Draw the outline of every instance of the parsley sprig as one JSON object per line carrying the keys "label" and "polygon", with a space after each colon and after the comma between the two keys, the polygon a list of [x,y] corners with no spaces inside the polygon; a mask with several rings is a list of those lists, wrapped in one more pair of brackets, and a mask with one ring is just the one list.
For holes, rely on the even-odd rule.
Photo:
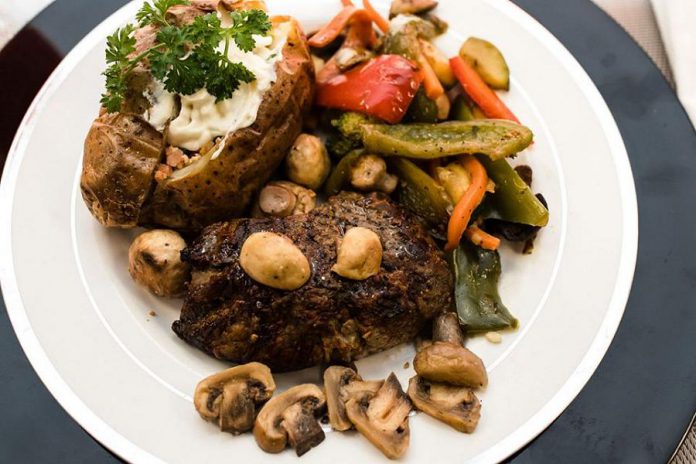
{"label": "parsley sprig", "polygon": [[223,27],[220,19],[212,13],[196,17],[191,24],[179,26],[167,21],[166,12],[171,6],[188,4],[188,0],[155,0],[153,4],[145,3],[136,16],[140,27],[152,25],[158,28],[155,45],[136,55],[135,25],[129,24],[117,30],[107,38],[106,59],[108,66],[104,74],[106,78],[106,89],[100,101],[108,112],[116,112],[120,110],[128,88],[128,79],[135,67],[144,61],[148,61],[152,75],[163,83],[166,90],[183,95],[189,95],[204,88],[219,101],[231,97],[241,84],[255,81],[255,75],[241,63],[231,61],[228,57],[229,44],[233,40],[242,51],[251,52],[256,46],[254,35],[265,35],[272,29],[267,13],[261,10],[234,11],[230,13],[231,27]]}

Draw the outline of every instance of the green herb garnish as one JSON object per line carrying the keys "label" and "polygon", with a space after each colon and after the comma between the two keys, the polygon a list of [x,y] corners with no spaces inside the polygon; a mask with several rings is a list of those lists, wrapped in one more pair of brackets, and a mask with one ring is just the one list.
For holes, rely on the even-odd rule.
{"label": "green herb garnish", "polygon": [[266,35],[272,27],[267,14],[261,10],[236,11],[230,13],[231,27],[223,28],[219,18],[213,13],[196,17],[191,24],[178,26],[167,21],[165,12],[171,7],[177,5],[189,5],[187,0],[155,0],[153,4],[145,3],[136,16],[140,27],[152,25],[158,28],[155,45],[135,55],[135,25],[129,24],[119,29],[107,38],[106,61],[108,66],[104,74],[106,78],[106,90],[101,99],[101,103],[109,113],[119,111],[126,93],[128,77],[136,66],[147,59],[153,76],[164,84],[165,89],[173,93],[188,95],[204,88],[219,101],[231,97],[240,84],[252,82],[257,77],[241,63],[233,62],[228,58],[230,40],[234,41],[241,50],[247,52],[252,51],[256,45],[254,35]]}

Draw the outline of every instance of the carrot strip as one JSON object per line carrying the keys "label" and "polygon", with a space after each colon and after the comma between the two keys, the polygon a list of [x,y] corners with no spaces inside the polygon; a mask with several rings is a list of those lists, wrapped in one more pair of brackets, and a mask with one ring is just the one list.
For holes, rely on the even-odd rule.
{"label": "carrot strip", "polygon": [[467,156],[461,163],[471,176],[471,183],[469,187],[459,200],[454,209],[452,215],[448,224],[447,243],[445,247],[445,251],[452,251],[457,247],[466,229],[475,208],[480,204],[483,199],[488,181],[488,176],[484,167],[474,156]]}
{"label": "carrot strip", "polygon": [[351,0],[341,0],[343,6],[353,6],[353,4]]}
{"label": "carrot strip", "polygon": [[363,6],[365,10],[370,18],[378,27],[382,32],[386,34],[389,30],[390,24],[388,20],[381,16],[377,10],[373,6],[370,2],[370,0],[363,0]]}
{"label": "carrot strip", "polygon": [[444,88],[429,62],[422,52],[418,58],[418,64],[421,70],[423,77],[423,83],[426,94],[431,100],[435,100],[444,94],[445,92]]}
{"label": "carrot strip", "polygon": [[500,239],[494,236],[487,233],[474,224],[468,227],[464,233],[465,237],[471,241],[474,244],[484,249],[493,251],[498,249],[501,243]]}
{"label": "carrot strip", "polygon": [[308,42],[311,47],[318,48],[322,48],[328,45],[334,41],[346,27],[357,11],[359,11],[355,6],[349,5],[343,8],[340,12],[316,33],[310,38]]}
{"label": "carrot strip", "polygon": [[494,91],[488,87],[471,65],[458,56],[450,59],[450,65],[452,70],[466,92],[483,111],[488,118],[512,120],[519,123],[518,119],[500,99]]}

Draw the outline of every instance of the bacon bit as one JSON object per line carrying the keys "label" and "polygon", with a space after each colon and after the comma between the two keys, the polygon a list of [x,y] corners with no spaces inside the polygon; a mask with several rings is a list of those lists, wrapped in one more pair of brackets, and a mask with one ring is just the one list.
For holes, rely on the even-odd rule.
{"label": "bacon bit", "polygon": [[173,171],[172,167],[165,164],[160,164],[157,169],[155,173],[154,177],[157,182],[160,182],[166,180],[173,172]]}
{"label": "bacon bit", "polygon": [[189,159],[181,149],[173,146],[168,146],[165,152],[166,156],[166,164],[173,168],[180,169],[184,167],[187,163]]}

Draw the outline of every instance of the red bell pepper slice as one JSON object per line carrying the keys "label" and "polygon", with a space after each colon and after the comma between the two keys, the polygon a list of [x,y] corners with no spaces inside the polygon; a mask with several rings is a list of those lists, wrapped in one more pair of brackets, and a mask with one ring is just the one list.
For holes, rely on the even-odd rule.
{"label": "red bell pepper slice", "polygon": [[501,101],[497,95],[482,79],[471,65],[458,56],[450,59],[450,65],[453,72],[461,84],[464,90],[481,109],[488,118],[510,120],[519,123],[518,119],[506,105]]}
{"label": "red bell pepper slice", "polygon": [[401,121],[421,84],[423,78],[415,64],[405,58],[395,55],[382,55],[366,62],[342,74],[337,75],[317,84],[316,105],[349,111],[355,111],[376,117],[389,123],[395,124]]}

